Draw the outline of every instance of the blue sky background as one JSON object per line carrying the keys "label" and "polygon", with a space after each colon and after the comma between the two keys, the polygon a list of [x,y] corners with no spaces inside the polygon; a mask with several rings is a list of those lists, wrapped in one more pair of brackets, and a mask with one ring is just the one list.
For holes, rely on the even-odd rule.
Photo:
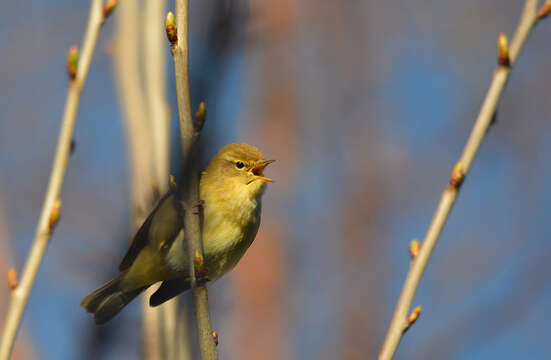
{"label": "blue sky background", "polygon": [[[269,341],[284,359],[372,359],[378,352],[409,266],[407,247],[412,238],[422,239],[451,170],[461,152],[488,87],[495,66],[497,34],[504,31],[511,37],[522,6],[518,1],[390,1],[320,2],[315,0],[236,2],[239,16],[232,26],[209,28],[217,1],[191,2],[191,63],[193,102],[206,99],[210,115],[204,131],[209,158],[226,142],[243,141],[258,145],[267,157],[279,160],[268,173],[277,180],[265,195],[263,229],[245,260],[266,259],[267,273],[279,273],[283,283],[269,302],[248,305],[251,313],[281,313]],[[498,118],[481,147],[430,262],[414,302],[423,306],[422,316],[403,339],[395,359],[547,359],[550,349],[551,315],[549,221],[551,206],[549,160],[551,156],[550,47],[551,22],[547,20],[535,27],[512,74],[498,110]],[[80,106],[75,130],[76,150],[70,161],[62,192],[63,213],[41,267],[24,316],[23,330],[39,359],[77,359],[89,354],[94,334],[94,323],[78,306],[81,297],[114,274],[129,235],[129,170],[109,46],[113,46],[113,18],[102,30]],[[49,174],[66,93],[65,55],[68,48],[82,39],[89,5],[87,1],[36,1],[6,2],[0,15],[0,196],[2,268],[22,268],[34,233]],[[244,359],[248,348],[229,343],[243,320],[233,275],[210,286],[214,322],[222,337],[220,348],[223,359]],[[140,306],[135,302],[103,334],[108,340],[96,355],[108,359],[135,359],[141,356]],[[262,240],[280,250],[279,267],[272,269],[274,254],[262,250]],[[207,42],[210,32],[226,32],[217,49]],[[252,276],[249,263],[236,267],[238,279]],[[170,105],[175,109],[172,71],[167,74]],[[4,288],[0,304],[5,304],[9,296]],[[256,327],[273,329],[260,321]]]}

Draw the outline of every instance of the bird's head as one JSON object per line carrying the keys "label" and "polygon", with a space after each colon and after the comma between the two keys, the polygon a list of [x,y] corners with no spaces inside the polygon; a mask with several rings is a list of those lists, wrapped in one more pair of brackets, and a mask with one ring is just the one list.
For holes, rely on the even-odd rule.
{"label": "bird's head", "polygon": [[246,197],[251,199],[255,199],[261,196],[265,187],[265,182],[273,182],[273,180],[264,176],[263,172],[266,166],[276,160],[265,160],[261,152],[255,147],[251,145],[243,143],[234,143],[224,146],[214,158],[210,162],[203,174],[201,180],[201,192],[206,191],[211,194],[216,194],[223,195],[219,192],[224,192],[226,196],[239,197]]}

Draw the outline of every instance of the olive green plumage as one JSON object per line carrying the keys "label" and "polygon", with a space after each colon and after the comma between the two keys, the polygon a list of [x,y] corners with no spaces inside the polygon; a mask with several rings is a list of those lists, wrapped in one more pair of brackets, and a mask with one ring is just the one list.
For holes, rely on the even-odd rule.
{"label": "olive green plumage", "polygon": [[[273,180],[263,176],[263,169],[273,161],[265,161],[259,150],[254,146],[236,143],[227,145],[213,158],[201,176],[200,187],[200,195],[203,205],[202,241],[204,250],[206,271],[205,278],[211,281],[216,280],[234,267],[254,240],[260,224],[261,198],[265,188],[265,183]],[[120,275],[82,299],[80,305],[93,314],[96,324],[102,324],[110,320],[125,306],[150,285],[163,280],[162,286],[150,297],[150,306],[159,305],[189,288],[189,274],[188,257],[183,235],[184,231],[181,221],[180,207],[175,194],[169,193],[162,198],[135,235],[133,242],[119,266]]]}

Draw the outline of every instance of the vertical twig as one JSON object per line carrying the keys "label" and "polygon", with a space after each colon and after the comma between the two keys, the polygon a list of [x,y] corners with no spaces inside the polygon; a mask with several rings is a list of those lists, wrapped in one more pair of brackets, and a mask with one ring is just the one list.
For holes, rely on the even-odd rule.
{"label": "vertical twig", "polygon": [[387,360],[392,359],[404,333],[417,318],[420,312],[419,306],[408,317],[413,299],[426,266],[455,201],[461,184],[469,169],[480,146],[494,115],[511,70],[515,64],[522,47],[536,22],[545,16],[537,15],[537,0],[527,0],[516,31],[509,49],[506,39],[501,36],[498,42],[499,60],[492,82],[468,140],[461,156],[451,174],[449,186],[445,189],[424,239],[421,247],[413,260],[400,296],[383,345],[379,354],[378,360]]}
{"label": "vertical twig", "polygon": [[182,193],[183,206],[185,210],[183,219],[189,257],[190,273],[192,281],[192,287],[194,307],[202,359],[218,359],[218,351],[212,335],[208,309],[207,289],[204,284],[197,284],[194,263],[203,261],[203,255],[199,211],[199,177],[197,144],[200,133],[200,127],[194,127],[190,99],[188,53],[189,49],[188,44],[188,0],[176,0],[176,30],[177,38],[175,39],[169,35],[174,63],[182,152],[187,176]]}
{"label": "vertical twig", "polygon": [[99,32],[104,19],[101,0],[92,0],[87,27],[82,47],[81,55],[73,78],[69,84],[56,153],[52,169],[45,199],[36,231],[33,244],[24,267],[21,279],[16,288],[12,291],[10,303],[0,345],[0,360],[8,360],[11,354],[14,342],[24,309],[41,262],[53,230],[51,220],[53,208],[59,197],[69,158],[74,126],[79,105],[81,92],[85,83],[97,41]]}

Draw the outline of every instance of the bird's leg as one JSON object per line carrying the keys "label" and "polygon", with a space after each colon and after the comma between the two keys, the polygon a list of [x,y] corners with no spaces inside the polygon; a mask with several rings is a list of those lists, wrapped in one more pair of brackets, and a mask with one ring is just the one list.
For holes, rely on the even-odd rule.
{"label": "bird's leg", "polygon": [[196,281],[197,285],[203,285],[210,281],[206,275],[198,275],[200,276],[196,277]]}
{"label": "bird's leg", "polygon": [[202,215],[202,213],[204,205],[204,200],[201,200],[201,199],[197,201],[195,205],[192,206],[192,210],[194,214],[197,214]]}

